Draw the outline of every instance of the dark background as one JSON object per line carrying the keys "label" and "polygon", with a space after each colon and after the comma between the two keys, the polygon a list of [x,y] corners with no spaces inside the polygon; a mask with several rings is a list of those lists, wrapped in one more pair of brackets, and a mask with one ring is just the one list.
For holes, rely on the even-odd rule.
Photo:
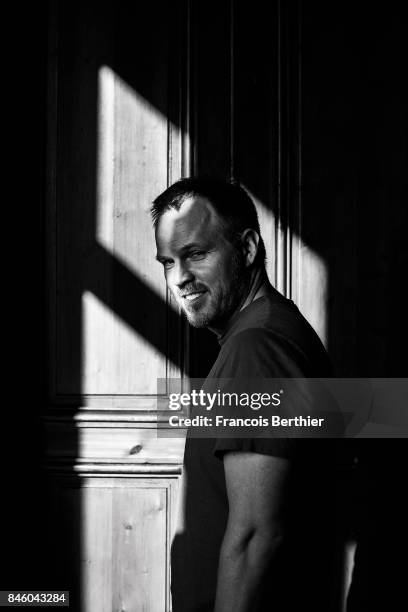
{"label": "dark background", "polygon": [[[389,3],[377,8],[373,4],[338,2],[305,2],[302,11],[302,160],[304,219],[304,238],[328,263],[330,275],[329,300],[329,351],[339,376],[406,377],[406,354],[407,184],[407,97],[406,93],[407,23],[401,7]],[[4,350],[4,419],[11,415],[11,423],[4,426],[2,549],[3,564],[1,588],[27,589],[60,588],[47,577],[44,514],[45,487],[41,466],[43,434],[39,417],[47,406],[46,386],[45,322],[44,230],[47,15],[45,6],[24,7],[4,19],[4,25],[13,35],[3,54],[6,90],[4,97],[9,106],[4,115],[4,131],[10,131],[10,143],[3,148],[8,162],[4,185],[9,187],[4,205],[3,236],[3,273],[4,337],[11,336]],[[397,553],[406,551],[406,507],[403,496],[406,485],[406,440],[362,440],[348,442],[344,458],[342,501],[345,519],[344,529],[359,541],[353,610],[392,609],[402,608],[404,565],[397,560]],[[270,33],[254,6],[240,48],[252,49],[253,56],[237,85],[245,90],[245,78],[266,73],[266,60],[262,53],[262,42]],[[257,173],[238,158],[236,172],[261,197],[267,189],[261,176],[268,170],[261,166]],[[222,14],[209,4],[200,8],[208,17],[201,21],[203,35]],[[213,156],[210,142],[203,142],[197,167],[209,168],[205,158]],[[256,132],[250,125],[237,131],[241,139],[258,142]],[[194,341],[208,347],[208,362],[215,347],[205,334]],[[288,149],[295,134],[288,111]],[[206,368],[206,359],[192,366],[196,375]],[[238,3],[238,9],[245,18],[245,5]],[[208,50],[202,47],[202,62]]]}

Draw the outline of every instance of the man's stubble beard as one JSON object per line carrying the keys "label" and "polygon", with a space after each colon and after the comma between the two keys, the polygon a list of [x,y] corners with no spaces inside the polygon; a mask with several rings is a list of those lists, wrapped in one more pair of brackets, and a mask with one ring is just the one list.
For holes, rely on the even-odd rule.
{"label": "man's stubble beard", "polygon": [[218,292],[211,295],[211,302],[207,308],[202,312],[191,313],[181,305],[182,310],[186,317],[190,325],[196,328],[217,327],[223,327],[228,321],[242,302],[248,290],[248,282],[249,276],[247,268],[245,267],[242,254],[238,252],[234,256],[231,263],[230,281],[228,290],[226,292],[224,287],[220,287]]}

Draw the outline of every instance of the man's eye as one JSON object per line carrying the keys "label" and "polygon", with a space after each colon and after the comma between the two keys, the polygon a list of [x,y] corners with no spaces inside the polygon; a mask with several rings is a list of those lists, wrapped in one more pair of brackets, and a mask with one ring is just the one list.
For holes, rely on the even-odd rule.
{"label": "man's eye", "polygon": [[174,263],[168,260],[165,260],[161,262],[165,270],[166,269],[170,269],[172,266],[173,264]]}
{"label": "man's eye", "polygon": [[197,260],[202,258],[205,256],[205,252],[203,251],[194,251],[189,254],[189,258],[195,260]]}

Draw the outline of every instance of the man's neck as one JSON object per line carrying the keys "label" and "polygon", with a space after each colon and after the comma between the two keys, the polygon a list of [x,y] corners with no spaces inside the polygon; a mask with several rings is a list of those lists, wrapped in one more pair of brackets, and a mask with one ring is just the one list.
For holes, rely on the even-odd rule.
{"label": "man's neck", "polygon": [[267,276],[265,269],[261,269],[257,268],[252,271],[248,288],[248,290],[245,294],[235,310],[222,328],[213,328],[209,327],[210,331],[214,332],[218,337],[222,336],[229,323],[236,313],[244,309],[250,304],[261,297],[268,294],[272,289],[272,287]]}
{"label": "man's neck", "polygon": [[265,269],[261,269],[257,268],[259,269],[254,270],[252,274],[248,292],[241,304],[237,309],[237,311],[243,310],[247,306],[254,301],[265,295],[271,291],[271,285],[267,276]]}

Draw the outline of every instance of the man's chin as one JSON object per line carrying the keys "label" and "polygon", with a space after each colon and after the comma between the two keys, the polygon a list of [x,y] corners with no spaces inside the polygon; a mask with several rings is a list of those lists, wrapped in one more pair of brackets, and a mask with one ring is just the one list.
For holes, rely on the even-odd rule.
{"label": "man's chin", "polygon": [[203,314],[195,313],[188,313],[184,311],[189,324],[193,327],[196,328],[204,328],[208,326],[209,322],[208,317]]}
{"label": "man's chin", "polygon": [[188,310],[182,307],[182,311],[188,322],[192,327],[197,328],[203,328],[207,327],[210,323],[212,317],[208,311],[204,309],[199,309],[195,310],[191,309]]}

